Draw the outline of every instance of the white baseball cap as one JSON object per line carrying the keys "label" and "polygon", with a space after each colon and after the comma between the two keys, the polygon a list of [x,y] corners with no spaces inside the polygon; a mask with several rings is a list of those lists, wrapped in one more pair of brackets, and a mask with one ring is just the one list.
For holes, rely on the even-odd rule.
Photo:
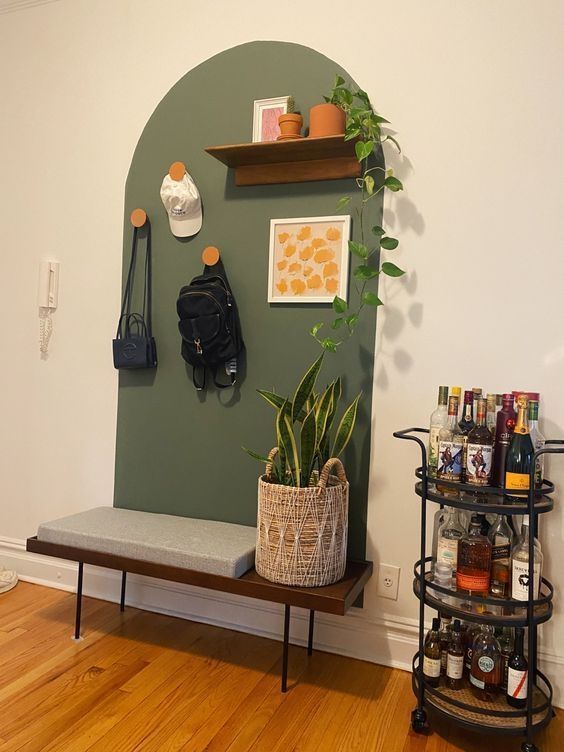
{"label": "white baseball cap", "polygon": [[202,209],[199,191],[190,175],[186,172],[181,180],[173,180],[168,173],[164,178],[160,191],[161,198],[168,215],[171,232],[175,237],[188,237],[198,233],[202,225]]}

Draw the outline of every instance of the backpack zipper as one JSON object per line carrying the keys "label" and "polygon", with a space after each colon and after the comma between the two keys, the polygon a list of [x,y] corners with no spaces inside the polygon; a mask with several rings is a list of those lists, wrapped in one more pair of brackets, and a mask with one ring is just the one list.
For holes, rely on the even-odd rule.
{"label": "backpack zipper", "polygon": [[201,346],[201,341],[199,338],[194,340],[194,343],[196,347],[196,353],[199,355],[203,354],[203,350]]}

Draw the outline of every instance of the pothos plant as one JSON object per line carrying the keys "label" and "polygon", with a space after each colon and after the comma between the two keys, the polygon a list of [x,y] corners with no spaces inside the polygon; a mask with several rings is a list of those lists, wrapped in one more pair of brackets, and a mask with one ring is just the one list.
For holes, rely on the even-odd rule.
{"label": "pothos plant", "polygon": [[[355,140],[355,154],[361,166],[361,174],[356,180],[359,191],[354,209],[359,228],[358,239],[347,242],[349,251],[358,261],[353,271],[355,296],[350,304],[336,295],[332,302],[334,316],[329,326],[332,331],[330,336],[319,336],[324,323],[316,323],[309,331],[323,351],[302,378],[292,398],[286,398],[272,391],[258,390],[259,394],[276,410],[277,456],[272,459],[248,449],[244,451],[261,462],[272,463],[272,482],[301,488],[315,483],[322,468],[329,458],[341,455],[350,440],[355,424],[360,394],[348,405],[334,430],[342,390],[340,377],[332,382],[319,394],[314,390],[326,351],[337,352],[338,347],[353,334],[364,308],[379,308],[383,303],[373,289],[380,274],[398,278],[405,273],[394,262],[386,261],[380,264],[380,249],[394,251],[400,242],[388,234],[381,225],[366,228],[366,206],[387,189],[395,193],[404,189],[401,181],[394,176],[392,171],[374,163],[374,157],[385,142],[390,141],[400,151],[399,143],[392,135],[382,132],[382,126],[389,122],[374,111],[366,92],[346,85],[343,78],[337,74],[332,92],[324,99],[345,111],[345,140]],[[352,196],[344,196],[338,201],[337,210],[343,210],[355,201]]]}

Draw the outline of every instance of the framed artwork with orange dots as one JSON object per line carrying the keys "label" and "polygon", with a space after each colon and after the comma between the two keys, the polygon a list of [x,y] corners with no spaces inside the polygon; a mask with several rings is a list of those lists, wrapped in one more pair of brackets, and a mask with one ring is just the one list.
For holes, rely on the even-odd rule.
{"label": "framed artwork with orange dots", "polygon": [[339,215],[307,218],[272,219],[270,225],[270,238],[268,292],[268,303],[331,303],[336,295],[347,301],[349,256],[348,243],[350,236],[351,217]]}

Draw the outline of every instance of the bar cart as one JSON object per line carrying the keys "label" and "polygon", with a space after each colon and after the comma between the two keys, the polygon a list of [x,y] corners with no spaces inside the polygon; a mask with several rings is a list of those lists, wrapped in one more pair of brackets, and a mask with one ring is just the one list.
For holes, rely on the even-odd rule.
{"label": "bar cart", "polygon": [[[552,510],[554,485],[544,478],[541,489],[534,489],[535,462],[531,463],[530,490],[516,491],[495,487],[483,486],[477,491],[476,486],[440,479],[440,491],[427,473],[427,449],[428,429],[411,428],[393,433],[395,438],[417,442],[421,453],[421,466],[415,470],[416,479],[415,492],[421,499],[420,542],[420,560],[415,564],[413,590],[419,601],[419,649],[413,660],[413,689],[417,699],[417,706],[412,714],[411,722],[414,732],[425,733],[428,728],[428,713],[444,717],[464,728],[491,734],[524,736],[521,752],[539,752],[533,741],[534,734],[549,723],[554,714],[552,706],[552,685],[537,668],[537,627],[552,617],[553,586],[542,576],[539,597],[534,599],[534,548],[540,515]],[[481,514],[530,515],[528,601],[459,594],[432,581],[432,557],[426,554],[427,501]],[[432,687],[425,680],[422,673],[425,630],[425,606],[462,620],[499,627],[527,627],[528,660],[529,664],[527,702],[525,709],[515,709],[507,704],[502,695],[492,701],[478,700],[468,687],[452,691],[445,686]],[[542,454],[564,454],[564,440],[552,440],[535,453],[535,460]]]}

